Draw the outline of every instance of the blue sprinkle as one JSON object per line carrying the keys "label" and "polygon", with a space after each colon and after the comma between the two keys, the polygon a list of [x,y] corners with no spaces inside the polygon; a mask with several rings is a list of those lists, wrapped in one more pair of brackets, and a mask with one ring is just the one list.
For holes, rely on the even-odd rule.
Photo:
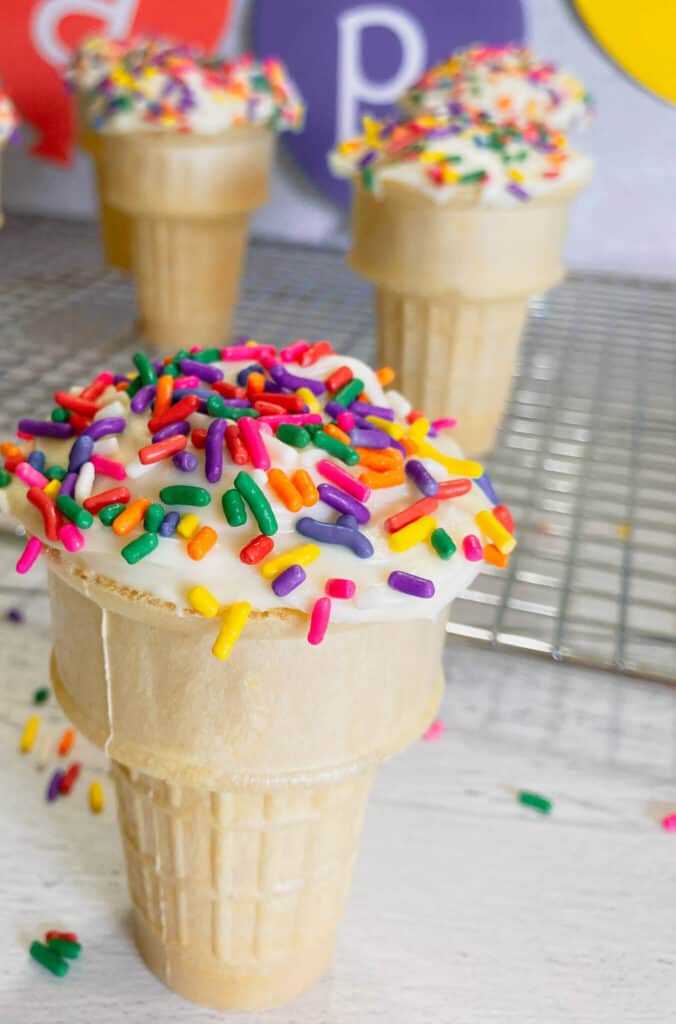
{"label": "blue sprinkle", "polygon": [[474,483],[479,486],[493,506],[500,505],[501,503],[495,491],[492,483],[487,473],[485,471],[481,476],[475,479]]}
{"label": "blue sprinkle", "polygon": [[43,474],[46,466],[46,458],[43,452],[36,450],[28,454],[27,462],[35,469]]}
{"label": "blue sprinkle", "polygon": [[180,514],[175,511],[170,511],[165,516],[159,527],[158,533],[163,537],[167,538],[172,536],[175,532],[180,519]]}

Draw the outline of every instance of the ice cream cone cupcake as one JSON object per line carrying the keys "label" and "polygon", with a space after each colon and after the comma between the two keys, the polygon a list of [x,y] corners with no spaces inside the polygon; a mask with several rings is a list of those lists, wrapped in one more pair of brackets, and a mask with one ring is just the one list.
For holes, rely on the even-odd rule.
{"label": "ice cream cone cupcake", "polygon": [[15,106],[9,96],[0,89],[0,229],[4,222],[4,217],[1,204],[2,166],[2,151],[6,145],[13,137],[17,131],[19,121]]}
{"label": "ice cream cone cupcake", "polygon": [[375,285],[378,359],[394,367],[410,400],[435,417],[447,411],[458,418],[457,438],[468,453],[481,456],[491,451],[508,398],[530,296],[559,283],[564,274],[563,249],[570,202],[589,180],[592,164],[586,156],[569,150],[565,136],[542,125],[502,125],[453,101],[445,110],[430,102],[430,110],[396,122],[378,123],[366,117],[364,136],[340,144],[329,158],[335,174],[351,178],[354,184],[350,265]]}
{"label": "ice cream cone cupcake", "polygon": [[256,343],[174,356],[158,367],[138,353],[134,379],[104,373],[83,388],[67,388],[55,396],[64,416],[20,421],[20,432],[34,436],[31,454],[6,448],[8,504],[30,535],[17,567],[23,573],[41,555],[48,564],[53,620],[52,679],[59,702],[77,727],[112,758],[137,944],[146,963],[171,989],[196,1002],[222,1009],[258,1009],[286,1002],[306,989],[326,970],[346,897],[372,779],[379,764],[418,737],[434,716],[442,688],[440,665],[448,605],[472,582],[484,560],[505,565],[515,542],[509,513],[496,500],[481,466],[463,458],[444,421],[434,426],[414,413],[401,394],[384,388],[392,372],[375,373],[361,361],[335,355],[327,343],[296,343],[279,352]]}
{"label": "ice cream cone cupcake", "polygon": [[226,341],[238,293],[251,213],[266,202],[276,135],[284,129],[300,130],[304,108],[282,65],[276,60],[255,61],[248,56],[228,64],[211,65],[182,50],[172,49],[112,67],[108,77],[87,97],[88,122],[99,132],[103,147],[105,201],[132,219],[134,263],[142,327],[149,340],[162,350],[186,344],[216,344]]}

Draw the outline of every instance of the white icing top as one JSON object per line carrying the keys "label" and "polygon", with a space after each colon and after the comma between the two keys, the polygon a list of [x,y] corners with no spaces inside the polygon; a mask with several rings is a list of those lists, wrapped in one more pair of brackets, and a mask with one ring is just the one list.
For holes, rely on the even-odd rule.
{"label": "white icing top", "polygon": [[112,67],[118,62],[126,60],[131,61],[149,60],[172,46],[171,42],[161,37],[135,36],[125,40],[117,40],[106,36],[95,35],[86,37],[74,51],[64,77],[69,84],[78,92],[86,92],[96,88],[110,73]]}
{"label": "white icing top", "polygon": [[[86,545],[77,553],[60,552],[63,560],[173,604],[181,614],[188,608],[187,593],[197,584],[209,589],[223,606],[244,599],[260,610],[287,607],[309,612],[330,577],[353,579],[357,588],[353,599],[332,601],[331,621],[346,622],[432,617],[472,583],[482,563],[466,559],[462,540],[467,534],[482,535],[473,519],[476,513],[493,506],[476,482],[463,497],[440,500],[434,518],[448,532],[459,549],[445,562],[426,540],[400,554],[390,548],[383,520],[423,497],[411,480],[390,488],[374,490],[366,503],[372,518],[358,528],[373,544],[373,557],[361,558],[345,547],[319,542],[320,556],[305,568],[307,580],[286,597],[277,597],[258,565],[245,565],[239,558],[240,550],[261,532],[249,511],[245,525],[233,528],[226,522],[220,499],[242,468],[251,473],[269,500],[279,525],[270,559],[313,541],[297,532],[294,525],[304,516],[334,524],[340,512],[321,501],[296,513],[289,512],[271,488],[264,470],[235,464],[225,449],[221,481],[212,485],[205,479],[205,453],[188,445],[200,461],[195,472],[182,472],[168,459],[143,467],[137,457],[138,449],[151,442],[147,424],[152,412],[131,413],[128,395],[110,387],[102,394],[96,418],[122,416],[127,422],[124,432],[96,441],[93,451],[125,464],[128,478],[119,482],[97,473],[93,482],[93,495],[122,484],[129,488],[132,497],[160,501],[160,490],[171,483],[204,487],[212,496],[207,507],[167,506],[183,514],[191,512],[218,533],[217,543],[201,561],[194,561],[187,555],[187,542],[179,536],[160,537],[158,547],[139,562],[130,566],[120,554],[122,548],[142,532],[141,526],[128,536],[119,537],[95,515],[92,527],[83,531]],[[395,409],[395,421],[408,430],[409,403],[393,390],[385,392],[371,369],[358,359],[330,354],[308,367],[287,363],[288,372],[314,380],[323,380],[338,367],[346,366],[362,381],[371,404]],[[325,481],[316,468],[319,459],[329,459],[357,478],[364,466],[348,467],[312,444],[300,450],[263,431],[262,436],[273,466],[283,469],[290,478],[295,469],[306,468],[317,485]],[[47,543],[40,515],[25,499],[26,484],[16,479],[9,488],[10,508],[29,531]],[[411,597],[388,586],[388,576],[395,569],[433,581],[436,593],[431,599]],[[34,446],[46,454],[48,465],[66,465],[73,440],[59,441],[37,438]],[[435,479],[447,480],[476,470],[476,463],[457,466],[455,474],[431,458],[420,459]],[[462,458],[447,429],[428,441],[447,456]],[[235,381],[238,372],[252,363],[248,361],[210,363],[222,372],[226,381]],[[207,426],[214,420],[198,411],[190,416],[191,427]],[[323,405],[329,397],[326,391],[318,400]]]}

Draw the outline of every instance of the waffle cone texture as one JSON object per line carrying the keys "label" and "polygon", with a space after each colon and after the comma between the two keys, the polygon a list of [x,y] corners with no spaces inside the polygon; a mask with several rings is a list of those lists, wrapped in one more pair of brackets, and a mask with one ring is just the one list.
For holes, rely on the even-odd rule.
{"label": "waffle cone texture", "polygon": [[148,966],[171,988],[195,1002],[221,1009],[259,1009],[284,1003],[312,985],[328,967],[351,876],[370,788],[378,763],[415,739],[435,715],[443,683],[439,672],[445,619],[334,625],[320,647],[306,644],[307,617],[290,609],[254,614],[225,664],[210,654],[215,621],[176,615],[174,609],[145,595],[122,589],[110,581],[73,572],[50,552],[49,571],[54,640],[52,674],[56,697],[77,728],[111,755],[138,949]]}
{"label": "waffle cone texture", "polygon": [[274,136],[266,128],[240,127],[214,137],[150,132],[103,135],[104,184],[106,202],[132,219],[133,261],[142,327],[149,340],[161,350],[198,344],[211,346],[227,340],[237,299],[246,249],[250,214],[267,200]]}
{"label": "waffle cone texture", "polygon": [[441,204],[422,193],[389,181],[378,195],[355,183],[352,223],[353,242],[348,261],[352,268],[375,285],[378,363],[394,367],[402,392],[430,417],[455,416],[459,421],[454,435],[468,455],[481,455],[490,452],[507,403],[530,296],[558,284],[564,276],[562,257],[570,204],[578,189],[562,189],[547,196],[509,207],[482,206],[478,191],[470,188],[455,200]]}

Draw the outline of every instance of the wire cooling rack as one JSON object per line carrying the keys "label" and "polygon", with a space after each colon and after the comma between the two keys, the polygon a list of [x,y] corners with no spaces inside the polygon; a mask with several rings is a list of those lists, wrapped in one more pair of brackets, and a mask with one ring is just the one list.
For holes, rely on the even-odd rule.
{"label": "wire cooling rack", "polygon": [[[449,632],[469,639],[676,682],[676,285],[594,275],[571,275],[565,284],[534,303],[499,447],[487,465],[502,501],[511,506],[521,539],[506,572],[486,568],[470,591],[453,605]],[[102,268],[95,231],[91,225],[43,218],[10,218],[0,236],[0,434],[7,434],[27,408],[40,405],[75,372],[83,379],[102,365],[122,368],[138,345],[131,281]],[[284,343],[295,337],[330,338],[339,351],[373,359],[373,338],[370,289],[345,268],[340,253],[258,242],[251,247],[235,332],[254,334],[265,342]],[[6,605],[16,593],[14,582],[3,580],[0,597]]]}

